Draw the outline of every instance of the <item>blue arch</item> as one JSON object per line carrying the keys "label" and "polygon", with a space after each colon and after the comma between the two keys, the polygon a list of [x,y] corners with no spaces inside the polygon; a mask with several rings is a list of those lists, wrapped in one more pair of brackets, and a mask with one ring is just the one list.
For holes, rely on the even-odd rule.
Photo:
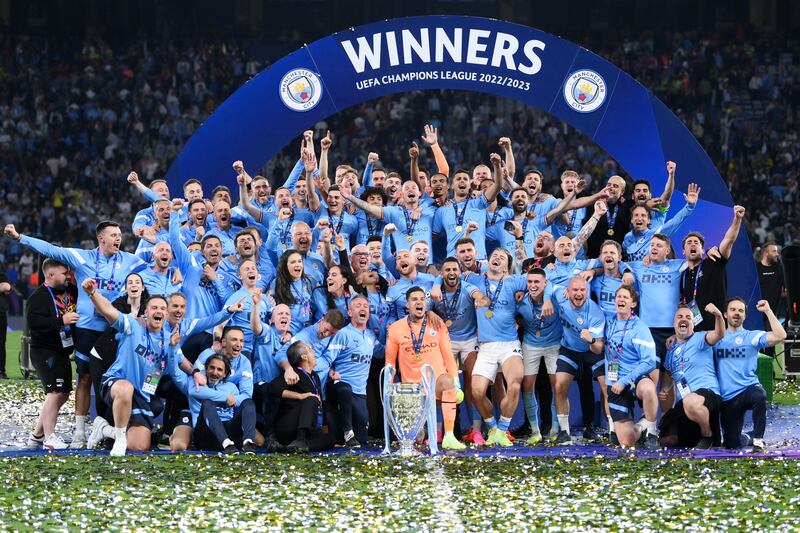
{"label": "blue arch", "polygon": [[[625,72],[599,56],[571,42],[533,28],[491,19],[455,16],[434,16],[394,19],[360,26],[320,39],[279,60],[239,88],[208,119],[186,145],[169,170],[167,178],[174,191],[188,178],[198,178],[207,190],[216,185],[234,182],[230,162],[240,158],[248,168],[259,168],[288,143],[317,122],[350,107],[386,95],[424,89],[452,89],[487,93],[516,99],[562,119],[596,142],[634,178],[647,177],[659,191],[666,180],[665,160],[678,161],[677,190],[684,191],[690,181],[702,186],[700,205],[689,226],[703,233],[708,243],[719,243],[732,217],[733,200],[723,179],[693,135],[661,101]],[[729,293],[744,296],[752,305],[760,296],[756,271],[747,235],[742,232],[734,247],[731,260],[737,267],[729,269]],[[673,213],[683,205],[683,196],[677,191],[673,198]]]}

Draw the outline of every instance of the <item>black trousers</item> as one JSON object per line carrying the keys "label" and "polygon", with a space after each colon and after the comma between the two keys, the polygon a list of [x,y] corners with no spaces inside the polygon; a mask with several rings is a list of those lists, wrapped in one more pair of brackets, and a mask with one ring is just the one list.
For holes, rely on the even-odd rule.
{"label": "black trousers", "polygon": [[582,363],[577,381],[579,392],[583,424],[585,428],[595,425],[595,406],[596,402],[594,394],[592,371],[591,365]]}
{"label": "black trousers", "polygon": [[356,438],[363,447],[367,445],[367,426],[369,418],[366,395],[353,394],[351,386],[343,381],[336,383],[329,381],[326,391],[326,411],[329,431],[340,443],[344,443],[344,433],[352,429]]}
{"label": "black trousers", "polygon": [[0,311],[0,373],[6,374],[6,359],[7,355],[6,350],[6,344],[7,328],[8,324],[6,312]]}
{"label": "black trousers", "polygon": [[203,331],[190,336],[182,346],[181,349],[185,357],[193,364],[195,363],[200,353],[201,353],[206,349],[211,347],[213,342],[213,335]]}
{"label": "black trousers", "polygon": [[276,418],[275,429],[277,439],[282,445],[287,445],[298,438],[298,433],[303,430],[310,451],[320,451],[332,449],[335,444],[332,434],[324,433],[316,424],[319,405],[317,398],[311,397],[293,403],[293,408],[281,414]]}
{"label": "black trousers", "polygon": [[235,409],[234,416],[229,420],[222,423],[215,403],[209,400],[204,400],[201,405],[201,411],[193,434],[195,448],[203,450],[220,450],[224,441],[229,439],[241,445],[243,441],[248,439],[255,442],[255,405],[252,399],[246,399]]}
{"label": "black trousers", "polygon": [[725,448],[741,448],[741,435],[746,411],[751,410],[754,427],[752,434],[752,438],[763,438],[765,432],[767,403],[765,390],[759,385],[751,385],[738,395],[727,401],[723,402],[721,410],[721,422]]}
{"label": "black trousers", "polygon": [[106,419],[109,424],[114,425],[113,414],[111,406],[104,401],[101,389],[102,383],[102,376],[112,365],[116,359],[116,350],[112,353],[108,353],[101,359],[90,354],[89,368],[93,384],[95,405],[96,414]]}
{"label": "black trousers", "polygon": [[254,385],[253,392],[253,400],[255,403],[257,414],[261,415],[263,424],[263,433],[266,437],[275,436],[275,421],[280,402],[279,399],[269,395],[269,383],[263,382]]}

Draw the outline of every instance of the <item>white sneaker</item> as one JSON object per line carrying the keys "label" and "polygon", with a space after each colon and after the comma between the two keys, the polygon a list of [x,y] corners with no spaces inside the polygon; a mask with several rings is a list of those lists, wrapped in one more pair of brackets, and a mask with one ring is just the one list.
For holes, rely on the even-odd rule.
{"label": "white sneaker", "polygon": [[32,434],[30,434],[26,442],[26,448],[30,450],[37,450],[42,448],[45,439],[44,435],[37,437]]}
{"label": "white sneaker", "polygon": [[118,437],[115,441],[112,449],[110,452],[110,456],[125,456],[127,449],[127,437]]}
{"label": "white sneaker", "polygon": [[86,447],[87,442],[85,434],[83,431],[78,431],[76,430],[73,434],[72,440],[69,446],[72,449],[82,449]]}
{"label": "white sneaker", "polygon": [[44,441],[42,445],[44,449],[51,450],[62,450],[68,448],[68,446],[61,437],[54,433]]}
{"label": "white sneaker", "polygon": [[761,438],[754,438],[752,442],[753,451],[756,452],[762,452],[766,451],[766,446],[764,440]]}
{"label": "white sneaker", "polygon": [[94,420],[91,433],[86,443],[86,447],[89,449],[93,449],[104,439],[103,430],[111,425],[101,416],[97,416]]}

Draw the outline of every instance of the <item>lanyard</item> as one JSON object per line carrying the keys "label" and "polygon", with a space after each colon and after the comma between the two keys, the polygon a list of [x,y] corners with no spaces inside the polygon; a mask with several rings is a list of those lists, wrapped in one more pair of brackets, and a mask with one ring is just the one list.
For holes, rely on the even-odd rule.
{"label": "lanyard", "polygon": [[163,294],[166,295],[168,294],[169,285],[173,276],[174,268],[170,267],[167,272],[166,275],[164,283],[164,290]]}
{"label": "lanyard", "polygon": [[572,209],[570,214],[569,221],[567,228],[568,231],[573,231],[577,214],[577,209]]}
{"label": "lanyard", "polygon": [[[379,219],[369,216],[371,215],[366,215],[366,220],[368,235],[369,236],[377,235],[380,229],[381,222]],[[375,221],[374,228],[371,222],[373,219]]]}
{"label": "lanyard", "polygon": [[406,225],[407,231],[408,236],[413,236],[415,229],[415,227],[419,219],[415,220],[411,218],[409,209],[403,208],[403,212]]}
{"label": "lanyard", "polygon": [[460,213],[458,212],[457,202],[453,201],[452,205],[454,212],[457,226],[463,227],[463,223],[465,216],[466,210],[468,206],[468,199],[463,201],[464,206]]}
{"label": "lanyard", "polygon": [[[701,276],[702,266],[702,261],[698,267],[695,275],[693,291],[691,301],[696,301],[697,292],[698,292],[699,281]],[[684,272],[682,277],[681,290],[682,303],[687,303],[687,298],[685,298],[684,293],[686,286],[686,279],[689,269],[687,268]]]}
{"label": "lanyard", "polygon": [[[55,310],[56,318],[60,318],[61,316],[58,306],[57,301],[52,290],[47,284],[43,285],[46,287],[51,297]],[[68,291],[65,291],[65,298],[64,315],[69,311],[70,300]]]}
{"label": "lanyard", "polygon": [[496,291],[492,294],[490,290],[490,285],[488,277],[484,277],[486,292],[487,297],[490,299],[489,311],[493,311],[499,298],[500,293],[503,285],[503,280],[499,280],[498,285]]}
{"label": "lanyard", "polygon": [[312,375],[308,373],[305,369],[298,367],[298,370],[304,375],[308,378],[311,383],[313,390],[316,395],[319,395],[319,389]]}
{"label": "lanyard", "polygon": [[446,319],[452,319],[456,314],[462,288],[460,281],[452,299],[448,302],[446,295],[443,295],[446,317]]}
{"label": "lanyard", "polygon": [[336,226],[334,230],[333,225],[334,216],[330,212],[329,207],[327,210],[329,222],[331,223],[334,234],[339,234],[341,230],[344,220],[344,211],[340,212],[338,224],[337,222]]}
{"label": "lanyard", "polygon": [[[164,348],[165,344],[163,326],[160,332],[161,351],[159,355],[159,361],[161,364],[162,372],[165,367],[165,355]],[[153,364],[153,355],[155,352],[152,347],[149,330],[146,330],[146,337],[148,357],[148,362]]]}
{"label": "lanyard", "polygon": [[407,321],[414,351],[418,355],[422,349],[422,345],[427,324],[427,314],[423,314],[422,324],[420,330],[420,334],[419,338],[416,338],[413,331],[412,324],[410,316],[411,315],[407,316]]}
{"label": "lanyard", "polygon": [[306,305],[310,300],[304,296],[307,294],[306,283],[304,278],[302,278],[299,280],[301,284],[301,288],[299,292],[295,289],[295,285],[296,281],[291,283],[290,288],[297,297],[299,305]]}
{"label": "lanyard", "polygon": [[[119,253],[115,253],[113,257],[113,262],[110,275],[106,283],[107,286],[109,284],[113,286],[110,288],[105,288],[108,290],[113,290],[114,274],[117,268],[117,265],[119,261]],[[98,247],[95,251],[95,279],[97,279],[99,284],[100,279],[99,270],[99,266],[100,258],[101,254]],[[106,258],[106,265],[108,262],[108,258]]]}
{"label": "lanyard", "polygon": [[607,225],[609,229],[613,229],[618,214],[619,208],[618,204],[614,204],[613,215],[612,215],[610,206],[607,210],[606,215]]}
{"label": "lanyard", "polygon": [[537,314],[536,307],[539,307],[534,301],[531,295],[528,293],[528,299],[531,309],[533,319],[538,321],[535,329],[540,333],[542,329],[544,324],[544,317],[542,316],[541,309]]}
{"label": "lanyard", "polygon": [[[286,224],[281,231],[280,236],[280,243],[287,246],[290,241],[291,231],[295,216],[294,210],[292,210],[290,217],[286,220]],[[329,216],[330,219],[330,213]]]}
{"label": "lanyard", "polygon": [[[622,337],[619,344],[617,349],[617,353],[616,357],[613,355],[610,343],[611,342],[607,343],[607,349],[609,354],[611,358],[614,363],[618,363],[623,350],[623,345],[628,329],[629,323],[634,319],[632,314],[625,322],[625,326],[622,333]],[[612,339],[618,330],[618,326],[619,320],[614,320],[614,329],[609,337],[609,341]]]}
{"label": "lanyard", "polygon": [[499,214],[500,209],[497,206],[494,211],[492,213],[492,217],[489,223],[490,226],[494,225]]}

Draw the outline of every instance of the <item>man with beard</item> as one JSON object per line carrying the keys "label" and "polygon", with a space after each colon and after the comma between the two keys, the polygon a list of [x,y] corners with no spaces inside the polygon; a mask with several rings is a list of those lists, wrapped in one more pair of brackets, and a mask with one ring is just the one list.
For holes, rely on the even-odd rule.
{"label": "man with beard", "polygon": [[[237,268],[238,277],[241,284],[241,288],[229,295],[225,303],[225,307],[236,304],[239,300],[243,302],[243,308],[231,316],[228,325],[239,327],[244,334],[244,345],[241,352],[252,361],[253,355],[254,333],[250,326],[250,311],[254,303],[252,295],[254,291],[260,290],[258,284],[260,276],[254,260],[244,260]],[[273,305],[262,299],[258,305],[260,320],[266,322]]]}
{"label": "man with beard", "polygon": [[631,222],[632,230],[626,234],[622,244],[627,260],[632,261],[642,260],[648,253],[650,240],[655,234],[672,235],[679,229],[685,220],[693,211],[699,198],[700,187],[691,182],[685,195],[686,205],[672,218],[659,226],[652,226],[650,218],[650,211],[645,205],[637,205],[631,211]]}
{"label": "man with beard", "polygon": [[[556,369],[555,394],[557,414],[560,430],[556,438],[556,444],[571,444],[569,417],[570,409],[568,394],[571,383],[583,371],[598,381],[602,395],[602,405],[606,405],[606,389],[603,362],[604,333],[605,319],[598,305],[589,299],[587,282],[581,276],[574,276],[569,280],[566,292],[557,286],[553,289],[554,300],[557,305],[562,326],[562,337]],[[582,401],[582,413],[585,429],[590,430],[594,417],[594,401],[590,402]],[[594,437],[589,430],[585,435]]]}
{"label": "man with beard", "polygon": [[509,220],[513,222],[514,232],[508,230],[505,223],[498,223],[490,227],[486,233],[487,237],[495,241],[513,256],[517,252],[517,241],[522,241],[526,259],[534,255],[534,243],[539,233],[549,226],[561,214],[568,209],[576,194],[581,191],[585,183],[581,182],[567,197],[559,202],[556,207],[544,215],[530,218],[527,211],[529,203],[528,193],[522,188],[518,188],[512,191],[510,201],[513,215]]}
{"label": "man with beard", "polygon": [[345,209],[345,200],[351,200],[354,198],[349,188],[336,185],[332,185],[329,189],[327,195],[327,206],[324,210],[320,208],[314,211],[316,215],[316,231],[319,232],[326,227],[330,227],[333,233],[333,237],[340,234],[344,237],[347,248],[349,251],[351,236],[357,235],[358,231],[358,220]]}
{"label": "man with beard", "polygon": [[675,185],[675,178],[676,164],[672,161],[667,161],[666,166],[668,177],[663,193],[660,197],[653,199],[652,194],[652,188],[649,181],[642,179],[636,180],[633,184],[633,191],[632,196],[634,205],[645,204],[651,211],[652,224],[657,227],[661,225],[665,222],[671,199]]}
{"label": "man with beard", "polygon": [[402,184],[404,207],[394,206],[383,207],[367,203],[345,191],[345,198],[358,208],[363,210],[366,214],[382,221],[387,225],[392,224],[396,229],[391,235],[394,246],[397,251],[410,249],[412,243],[421,240],[429,243],[432,242],[432,231],[433,219],[436,208],[431,205],[424,207],[420,205],[421,192],[418,186],[413,180]]}
{"label": "man with beard", "polygon": [[350,299],[347,310],[350,317],[350,323],[333,336],[327,347],[331,362],[327,392],[328,421],[337,440],[349,448],[357,445],[366,446],[367,440],[367,427],[369,418],[367,407],[367,383],[375,345],[377,340],[374,334],[368,326],[370,314],[369,301],[365,296],[358,294]]}
{"label": "man with beard", "polygon": [[[227,296],[233,291],[230,285],[233,278],[218,269],[222,256],[222,244],[220,238],[215,235],[205,235],[201,243],[201,256],[197,257],[186,248],[180,237],[180,228],[178,220],[175,216],[170,221],[169,239],[174,255],[175,264],[183,275],[184,286],[193,288],[185,292],[187,299],[187,309],[186,318],[190,320],[210,316],[220,311]],[[212,345],[213,337],[210,329],[187,337],[182,348],[184,355],[193,363],[202,351]],[[180,202],[174,200],[172,208],[174,212],[180,209]]]}
{"label": "man with beard", "polygon": [[[731,298],[726,305],[725,317],[728,325],[723,338],[714,345],[714,356],[722,401],[721,420],[725,447],[730,448],[740,448],[743,444],[743,437],[747,437],[747,443],[751,443],[755,451],[765,451],[764,435],[766,422],[766,394],[756,373],[759,350],[769,347],[773,347],[786,339],[786,331],[769,306],[767,300],[760,300],[756,306],[757,310],[765,315],[769,323],[771,331],[749,331],[742,328],[746,315],[746,302],[740,298]],[[745,412],[752,410],[753,430],[750,434],[742,435]]]}
{"label": "man with beard", "polygon": [[444,320],[449,334],[453,356],[461,361],[464,368],[465,394],[466,405],[472,421],[472,428],[465,437],[465,441],[484,446],[485,441],[481,433],[482,418],[472,399],[471,392],[472,373],[478,353],[477,321],[475,308],[488,306],[489,302],[475,286],[461,280],[461,269],[457,259],[451,257],[444,260],[441,273],[442,283],[442,298],[433,304],[433,310]]}
{"label": "man with beard", "polygon": [[465,273],[475,273],[479,274],[484,272],[488,267],[488,262],[485,260],[478,260],[476,247],[474,241],[470,238],[463,238],[456,242],[456,257],[459,263],[461,270]]}
{"label": "man with beard", "polygon": [[704,311],[707,303],[714,303],[717,308],[723,308],[727,297],[727,279],[726,266],[732,251],[733,245],[738,236],[743,218],[745,214],[745,208],[741,206],[734,206],[734,217],[719,246],[719,258],[704,257],[704,238],[699,232],[691,232],[684,237],[682,245],[684,255],[688,264],[681,277],[680,289],[681,295],[681,303],[688,304],[693,311],[696,329],[702,331],[711,330],[714,326],[714,317]]}
{"label": "man with beard", "polygon": [[607,320],[616,316],[616,294],[619,287],[624,285],[633,287],[635,279],[632,273],[628,272],[623,273],[620,271],[621,247],[618,242],[609,239],[604,242],[598,259],[603,269],[602,274],[594,276],[591,285],[592,295],[602,310]]}
{"label": "man with beard", "polygon": [[140,239],[134,254],[138,256],[147,263],[152,263],[152,255],[156,242],[168,241],[168,232],[170,216],[170,201],[163,199],[154,202],[153,207],[155,221],[152,226],[143,226],[136,232]]}
{"label": "man with beard", "polygon": [[[609,195],[606,200],[607,210],[604,216],[600,218],[594,231],[587,241],[586,256],[591,258],[598,256],[603,242],[607,239],[612,239],[622,244],[625,234],[630,230],[631,210],[633,203],[624,197],[626,182],[622,177],[616,175],[609,178],[605,189]],[[593,207],[586,215],[593,216]]]}
{"label": "man with beard", "polygon": [[266,257],[260,255],[255,236],[249,231],[243,230],[236,234],[234,241],[237,255],[224,258],[220,263],[219,268],[220,272],[224,273],[230,277],[233,291],[238,290],[241,286],[236,279],[236,274],[237,266],[247,260],[253,261],[257,266],[260,278],[258,286],[263,290],[266,291],[270,284],[275,278],[275,268],[271,261]]}
{"label": "man with beard", "polygon": [[[101,295],[110,300],[114,300],[121,295],[128,274],[146,268],[146,264],[137,256],[120,250],[122,236],[119,225],[112,221],[102,221],[96,227],[96,233],[98,248],[91,250],[58,247],[47,242],[17,233],[13,224],[6,225],[4,231],[6,236],[19,241],[23,245],[45,256],[69,266],[75,274],[77,283],[82,284],[85,279],[95,279]],[[72,443],[76,447],[82,447],[86,444],[85,423],[89,410],[92,380],[89,364],[91,350],[97,340],[107,327],[106,322],[100,314],[95,312],[94,306],[86,293],[80,293],[78,300],[77,311],[80,317],[73,330],[75,347],[76,367],[78,378],[75,401],[76,423]]]}
{"label": "man with beard", "polygon": [[[785,304],[786,290],[782,266],[780,262],[780,253],[778,247],[774,241],[769,241],[761,247],[760,257],[756,264],[761,290],[762,297],[769,303],[771,309],[780,317]],[[775,351],[770,348],[764,351],[769,354]],[[764,327],[769,331],[769,324],[765,321]]]}
{"label": "man with beard", "polygon": [[543,176],[541,172],[537,170],[528,170],[524,176],[522,186],[528,192],[529,200],[528,211],[537,217],[542,216],[551,211],[558,205],[559,200],[548,193],[542,193],[542,186]]}
{"label": "man with beard", "polygon": [[230,205],[227,201],[220,200],[214,204],[214,211],[215,225],[210,230],[206,232],[206,236],[214,236],[218,237],[222,245],[222,252],[224,256],[235,255],[235,247],[233,239],[240,229],[232,227]]}
{"label": "man with beard", "polygon": [[167,296],[173,293],[180,291],[182,287],[182,279],[179,271],[176,277],[176,267],[172,266],[173,256],[172,250],[170,244],[162,241],[157,243],[153,250],[153,265],[140,273],[144,284],[150,295],[162,295]]}
{"label": "man with beard", "polygon": [[428,293],[433,286],[435,281],[435,277],[429,274],[418,272],[417,265],[409,250],[400,250],[395,254],[397,270],[400,276],[396,283],[389,288],[386,297],[387,303],[389,306],[389,314],[387,322],[389,324],[405,317],[407,312],[405,297],[406,292],[413,286],[419,286]]}
{"label": "man with beard", "polygon": [[[206,223],[208,213],[206,202],[202,198],[190,201],[188,207],[188,223],[181,228],[181,240],[186,245],[192,242],[200,241],[205,234],[205,232],[209,229]],[[179,207],[182,212],[182,202],[176,200],[172,203],[178,202]]]}
{"label": "man with beard", "polygon": [[[706,449],[719,444],[719,414],[722,401],[720,397],[720,389],[715,367],[712,346],[718,343],[725,334],[725,323],[721,312],[712,304],[708,304],[707,311],[715,316],[715,327],[713,331],[695,333],[692,310],[687,305],[680,305],[674,315],[675,343],[669,348],[664,365],[665,370],[670,373],[676,388],[678,401],[675,405],[662,410],[663,414],[660,426],[660,444],[665,447],[690,447]],[[659,395],[662,402],[670,397],[663,388]]]}
{"label": "man with beard", "polygon": [[434,218],[433,231],[440,234],[445,234],[447,238],[447,255],[452,256],[456,254],[456,245],[458,241],[466,236],[468,223],[473,222],[477,223],[477,227],[469,233],[469,237],[476,243],[477,259],[482,260],[486,259],[487,253],[485,246],[486,234],[486,218],[485,213],[489,206],[496,198],[501,189],[502,172],[499,179],[494,179],[490,187],[479,195],[477,199],[470,199],[470,178],[468,172],[463,169],[459,169],[453,175],[451,184],[453,191],[453,198],[449,203],[443,204],[436,212]]}
{"label": "man with beard", "polygon": [[[323,258],[318,254],[310,251],[313,242],[312,233],[310,226],[304,222],[298,221],[293,224],[291,231],[291,239],[292,243],[291,247],[299,252],[303,258],[304,268],[304,273],[311,281],[312,289],[325,283],[326,266]],[[277,265],[278,258],[274,260]]]}
{"label": "man with beard", "polygon": [[82,283],[82,287],[89,300],[101,316],[119,332],[120,343],[116,361],[103,376],[101,389],[105,402],[112,406],[115,425],[111,436],[115,442],[110,454],[114,456],[124,456],[127,450],[147,451],[151,448],[151,433],[155,428],[155,419],[162,409],[162,403],[155,395],[158,384],[166,368],[167,360],[168,341],[163,327],[167,310],[167,303],[164,297],[156,296],[150,298],[146,305],[145,320],[143,325],[135,317],[121,313],[101,294],[95,279],[87,278]]}
{"label": "man with beard", "polygon": [[537,237],[534,244],[533,256],[529,256],[522,264],[522,272],[528,272],[533,268],[538,268],[543,269],[556,261],[555,255],[553,253],[555,246],[555,241],[553,235],[548,231],[541,231]]}
{"label": "man with beard", "polygon": [[[165,199],[169,201],[170,197],[169,189],[165,180],[161,179],[152,180],[149,188],[140,182],[137,172],[130,172],[126,180],[137,189],[151,204],[151,205],[139,211],[135,216],[132,225],[132,233],[138,236],[142,227],[154,225],[157,219],[152,204],[159,200]],[[182,213],[183,222],[186,220],[186,213]]]}
{"label": "man with beard", "polygon": [[[457,440],[454,434],[458,397],[461,392],[457,366],[452,353],[449,335],[445,323],[436,327],[428,323],[426,310],[427,306],[425,291],[417,287],[411,287],[406,295],[408,313],[406,320],[398,321],[390,326],[387,338],[386,357],[386,365],[398,369],[403,383],[422,383],[421,369],[425,365],[430,365],[434,371],[436,397],[440,399],[444,429],[442,449],[463,450],[467,447]],[[457,265],[456,260],[451,260],[451,264]]]}

